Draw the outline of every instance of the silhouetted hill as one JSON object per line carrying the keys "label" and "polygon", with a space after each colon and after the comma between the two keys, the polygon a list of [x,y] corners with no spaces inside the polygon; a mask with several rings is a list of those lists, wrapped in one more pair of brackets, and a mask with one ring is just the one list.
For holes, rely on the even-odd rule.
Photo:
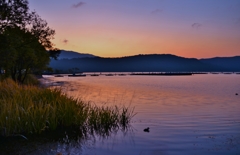
{"label": "silhouetted hill", "polygon": [[218,57],[206,59],[200,59],[200,61],[204,63],[209,64],[218,68],[221,68],[222,71],[239,72],[240,70],[240,56],[235,56],[233,57]]}
{"label": "silhouetted hill", "polygon": [[58,58],[59,59],[68,59],[79,58],[83,58],[90,57],[88,58],[97,57],[95,56],[90,54],[80,53],[72,51],[61,50],[61,52]]}
{"label": "silhouetted hill", "polygon": [[194,58],[186,58],[168,54],[152,54],[150,55],[141,55],[131,56],[119,58],[103,58],[99,57],[66,59],[58,60],[59,61],[52,60],[50,64],[52,68],[64,71],[68,71],[70,69],[75,68],[79,68],[83,72],[209,72],[218,71],[216,72],[225,71],[229,71],[229,67],[231,68],[230,62],[236,62],[231,64],[233,66],[238,64],[231,71],[240,71],[240,66],[238,61],[239,57],[229,58],[227,66],[217,64],[222,64],[220,60],[215,63],[215,59],[203,59],[199,60]]}

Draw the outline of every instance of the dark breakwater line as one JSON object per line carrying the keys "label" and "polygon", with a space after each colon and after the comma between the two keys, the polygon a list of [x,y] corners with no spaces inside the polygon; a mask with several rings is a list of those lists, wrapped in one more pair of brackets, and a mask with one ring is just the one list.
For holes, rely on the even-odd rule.
{"label": "dark breakwater line", "polygon": [[141,75],[148,76],[190,76],[194,74],[192,73],[133,73],[129,75],[140,75],[143,76]]}

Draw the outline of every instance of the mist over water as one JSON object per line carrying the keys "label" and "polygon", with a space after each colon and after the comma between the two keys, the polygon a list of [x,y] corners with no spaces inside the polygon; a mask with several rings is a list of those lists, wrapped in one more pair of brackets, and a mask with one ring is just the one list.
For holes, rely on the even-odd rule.
{"label": "mist over water", "polygon": [[[96,137],[93,145],[82,150],[82,154],[134,154],[138,155],[149,154],[171,154],[227,154],[240,154],[240,100],[239,96],[240,88],[240,75],[209,75],[177,76],[170,77],[160,76],[113,76],[109,77],[105,76],[93,77],[71,77],[49,78],[55,81],[60,81],[64,83],[61,87],[65,92],[74,97],[79,97],[84,100],[88,101],[99,106],[114,106],[114,105],[135,107],[136,114],[132,120],[132,128],[127,132],[118,132],[106,138]],[[146,127],[150,127],[150,132],[142,132]]]}

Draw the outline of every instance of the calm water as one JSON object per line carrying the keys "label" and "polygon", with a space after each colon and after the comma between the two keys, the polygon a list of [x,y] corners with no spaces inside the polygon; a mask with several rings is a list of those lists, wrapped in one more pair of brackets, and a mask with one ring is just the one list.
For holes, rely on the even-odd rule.
{"label": "calm water", "polygon": [[[240,155],[240,75],[214,75],[208,74],[206,75],[180,76],[167,77],[169,76],[105,76],[93,77],[89,76],[85,77],[44,77],[49,80],[60,81],[64,84],[60,87],[71,96],[78,97],[97,105],[115,105],[135,107],[136,116],[132,119],[132,126],[127,133],[120,131],[106,138],[100,137],[95,137],[95,139],[90,139],[78,146],[72,144],[70,145],[57,143],[47,145],[52,147],[39,146],[45,148],[47,154],[56,154],[56,152],[62,152],[63,154],[102,155],[187,155],[227,155]],[[150,133],[142,132],[145,127],[150,127]]]}
{"label": "calm water", "polygon": [[[108,154],[123,155],[121,154],[143,155],[147,154],[152,155],[197,154],[201,155],[204,154],[240,154],[240,95],[235,95],[236,93],[240,94],[240,75],[209,75],[179,76],[168,77],[160,76],[121,76],[77,77],[49,78],[52,80],[66,82],[62,87],[69,95],[76,97],[80,97],[84,100],[89,101],[97,105],[122,105],[134,107],[137,114],[133,119],[131,130],[127,133],[119,132],[105,139],[96,137],[94,142],[81,147],[81,153],[74,149],[75,153],[84,154]],[[150,127],[150,133],[142,132],[145,127]],[[67,153],[67,149],[62,151]]]}

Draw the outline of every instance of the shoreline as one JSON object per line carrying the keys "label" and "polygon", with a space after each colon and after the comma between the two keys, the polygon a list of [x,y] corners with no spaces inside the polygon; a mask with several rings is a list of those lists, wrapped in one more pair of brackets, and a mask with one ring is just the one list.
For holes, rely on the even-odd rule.
{"label": "shoreline", "polygon": [[61,81],[57,81],[50,79],[46,77],[42,77],[44,76],[42,74],[41,77],[36,77],[37,79],[40,83],[40,87],[47,88],[54,86],[62,86],[67,82]]}

